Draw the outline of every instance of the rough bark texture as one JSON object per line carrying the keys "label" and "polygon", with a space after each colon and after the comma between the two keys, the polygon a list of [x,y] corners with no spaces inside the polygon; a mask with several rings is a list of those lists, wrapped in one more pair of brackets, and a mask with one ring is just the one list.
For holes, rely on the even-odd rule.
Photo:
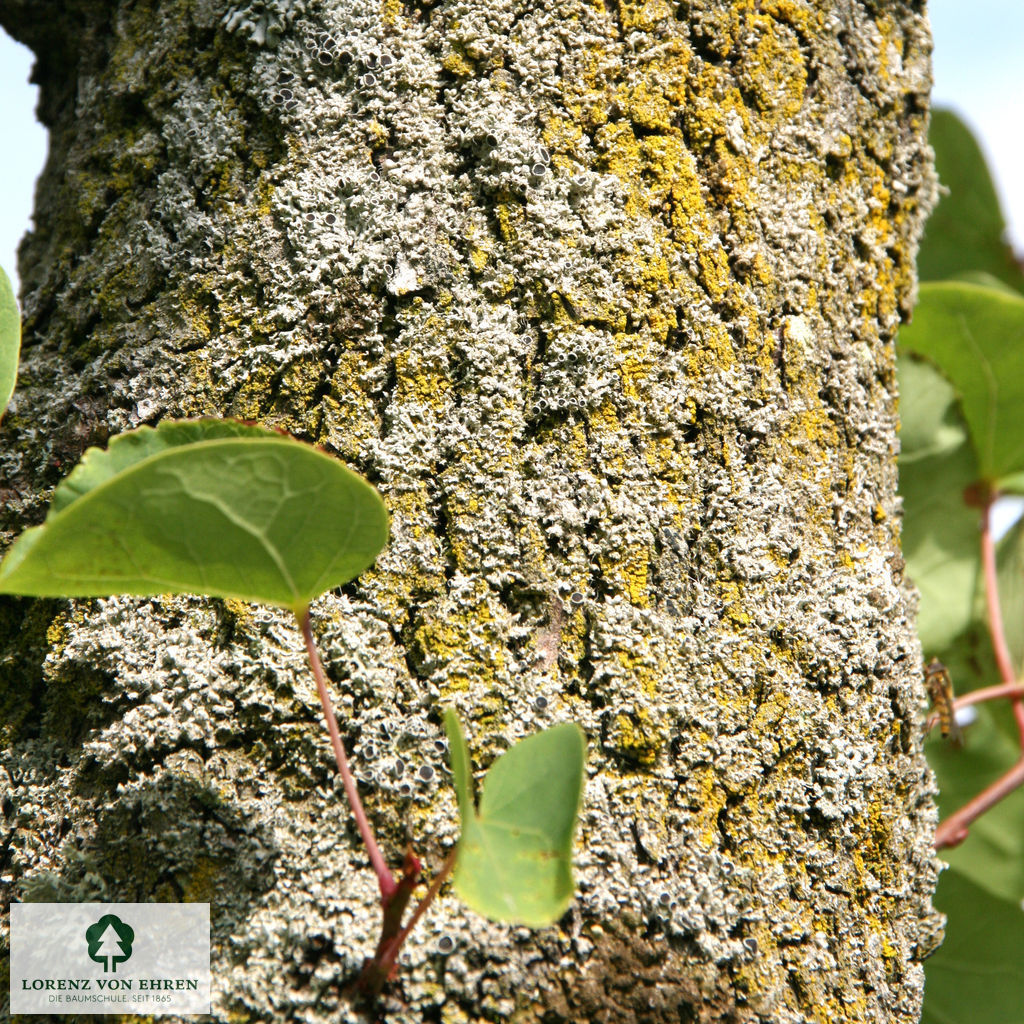
{"label": "rough bark texture", "polygon": [[[389,1021],[917,1021],[925,956],[935,943],[932,783],[920,744],[921,666],[899,559],[893,335],[913,296],[915,245],[935,191],[926,139],[930,40],[921,3],[841,0],[456,0],[59,0],[0,0],[0,24],[35,49],[51,154],[39,187],[35,230],[21,249],[26,348],[21,387],[2,431],[3,541],[42,517],[51,488],[90,443],[159,417],[210,413],[256,418],[318,442],[373,480],[392,510],[392,540],[373,571],[313,609],[369,809],[395,862],[409,832],[432,867],[456,832],[438,708],[453,704],[467,722],[479,766],[523,734],[563,718],[581,722],[591,745],[578,854],[579,896],[560,926],[537,932],[486,923],[444,895],[414,937],[388,1005]],[[5,899],[212,901],[216,1020],[354,1020],[342,991],[377,936],[375,885],[340,793],[298,632],[282,613],[230,602],[172,599],[0,603],[0,894]]]}

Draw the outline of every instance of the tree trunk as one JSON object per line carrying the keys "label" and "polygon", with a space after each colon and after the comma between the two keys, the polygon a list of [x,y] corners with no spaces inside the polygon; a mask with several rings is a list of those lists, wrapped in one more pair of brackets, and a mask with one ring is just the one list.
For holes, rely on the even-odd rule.
{"label": "tree trunk", "polygon": [[[466,722],[478,767],[521,736],[559,720],[578,720],[589,738],[588,775],[577,848],[578,897],[559,926],[534,932],[484,921],[444,894],[415,932],[386,1005],[389,1022],[918,1021],[925,957],[936,941],[933,783],[921,751],[921,662],[899,550],[893,333],[913,300],[915,247],[935,192],[927,136],[930,40],[922,3],[874,0],[529,0],[345,0],[0,0],[0,24],[35,51],[50,152],[21,259],[26,340],[19,390],[0,435],[4,544],[43,515],[52,488],[91,443],[161,417],[209,414],[254,418],[320,444],[376,483],[392,513],[392,539],[371,572],[314,605],[314,621],[371,817],[394,865],[411,836],[431,873],[458,830],[438,711],[453,705]],[[0,895],[5,900],[211,901],[217,1021],[355,1021],[345,992],[380,927],[375,884],[342,796],[299,634],[283,613],[236,602],[172,598],[4,602],[0,606]]]}

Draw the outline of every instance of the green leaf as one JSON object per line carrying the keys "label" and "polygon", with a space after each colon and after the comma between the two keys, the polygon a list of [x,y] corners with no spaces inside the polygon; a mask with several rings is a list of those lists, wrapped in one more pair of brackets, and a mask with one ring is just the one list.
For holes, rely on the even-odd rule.
{"label": "green leaf", "polygon": [[[932,593],[922,598],[920,614],[926,624],[927,643],[923,645],[926,658],[936,656],[950,669],[957,695],[1001,682],[987,625],[987,609],[979,552],[972,605],[967,617],[967,627],[963,631],[943,633],[941,629],[930,627],[933,620]],[[996,544],[998,584],[1005,636],[1018,676],[1024,673],[1024,520],[1018,520]],[[918,514],[912,502],[906,526],[915,538]],[[942,480],[948,470],[939,463],[935,463],[933,477]],[[1009,722],[1007,727],[1016,747],[1019,734],[1015,723]],[[977,535],[972,548],[980,552]],[[965,551],[971,543],[965,536],[964,543]],[[911,486],[915,497],[921,489]],[[914,572],[908,560],[908,570],[913,578]],[[946,596],[938,589],[938,601]],[[941,527],[941,517],[936,524],[936,531]],[[973,517],[969,528],[976,530]],[[911,481],[901,479],[901,487]]]}
{"label": "green leaf", "polygon": [[951,867],[941,876],[935,900],[936,906],[948,915],[945,942],[927,962],[923,1024],[1024,1024],[1024,960],[1020,954],[1024,944],[1024,913],[1019,905],[995,898]]}
{"label": "green leaf", "polygon": [[19,357],[21,337],[20,316],[11,283],[4,270],[0,267],[0,418],[2,418],[15,387]]}
{"label": "green leaf", "polygon": [[1013,296],[1019,296],[1019,292],[1004,282],[983,271],[967,271],[953,276],[948,280],[963,282],[996,289]]}
{"label": "green leaf", "polygon": [[908,572],[921,593],[918,623],[919,634],[926,657],[946,648],[952,638],[967,630],[975,619],[975,596],[980,569],[979,510],[964,503],[964,490],[978,478],[978,468],[953,387],[933,366],[904,352],[897,362],[901,417],[899,471],[904,510],[902,546]]}
{"label": "green leaf", "polygon": [[1024,471],[1020,472],[1007,474],[1001,477],[999,481],[999,490],[1002,495],[1024,495]]}
{"label": "green leaf", "polygon": [[925,356],[940,369],[956,390],[978,460],[980,478],[1002,490],[1024,471],[1024,298],[1002,290],[958,282],[922,284],[912,322],[899,330],[899,348]]}
{"label": "green leaf", "polygon": [[49,511],[49,515],[62,511],[79,497],[144,459],[168,449],[198,442],[237,437],[257,437],[267,439],[292,440],[285,435],[269,431],[263,427],[234,420],[207,419],[162,422],[157,428],[145,427],[111,438],[107,450],[95,447],[86,450],[78,464],[56,487]]}
{"label": "green leaf", "polygon": [[495,761],[485,777],[479,809],[474,809],[469,752],[456,715],[450,710],[445,713],[454,782],[459,803],[462,831],[453,881],[456,891],[473,910],[492,919],[538,927],[554,923],[566,909],[574,890],[572,875],[572,844],[582,793],[586,743],[581,729],[573,723],[564,723],[523,739]]}
{"label": "green leaf", "polygon": [[455,788],[461,818],[464,822],[476,814],[476,805],[473,789],[469,750],[458,719],[454,711],[448,709],[445,713],[445,726],[449,741],[449,752],[453,776],[453,784]]}
{"label": "green leaf", "polygon": [[936,110],[932,113],[929,140],[935,152],[935,164],[941,184],[949,191],[940,200],[927,223],[917,262],[919,278],[923,281],[947,279],[972,270],[992,275],[1018,291],[1024,289],[1024,275],[1005,239],[1006,226],[994,185],[981,149],[967,126],[952,111]]}
{"label": "green leaf", "polygon": [[302,612],[314,597],[357,576],[372,563],[387,539],[387,512],[377,492],[362,478],[316,448],[261,428],[210,421],[169,421],[113,440],[107,453],[92,452],[73,473],[43,525],[24,531],[0,564],[0,592],[44,596],[104,596],[121,593],[152,596],[167,593],[196,593],[269,603]]}

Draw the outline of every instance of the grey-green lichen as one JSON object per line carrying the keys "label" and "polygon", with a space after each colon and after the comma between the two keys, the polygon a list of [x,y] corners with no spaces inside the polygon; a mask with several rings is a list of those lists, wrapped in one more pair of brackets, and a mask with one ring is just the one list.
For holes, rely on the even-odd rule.
{"label": "grey-green lichen", "polygon": [[[51,488],[89,443],[165,415],[230,413],[285,427],[332,450],[377,483],[392,513],[392,541],[368,575],[317,603],[313,614],[369,810],[394,861],[414,833],[430,870],[456,836],[438,707],[457,707],[482,765],[521,736],[559,719],[579,720],[591,744],[578,853],[579,896],[560,926],[536,933],[481,921],[445,893],[411,940],[387,1020],[917,1021],[924,957],[935,940],[932,784],[918,740],[919,661],[898,554],[893,333],[913,297],[913,254],[934,190],[927,149],[928,27],[915,5],[798,0],[444,3],[185,0],[66,4],[49,19],[26,0],[0,0],[0,21],[41,54],[44,115],[53,137],[33,233],[22,248],[27,347],[20,388],[0,435],[1,541],[41,515]],[[344,995],[378,929],[375,887],[337,785],[297,631],[284,615],[250,606],[183,599],[2,604],[0,672],[3,899],[210,899],[217,1020],[357,1020]]]}
{"label": "grey-green lichen", "polygon": [[251,3],[241,3],[231,6],[222,19],[222,24],[228,32],[239,32],[246,33],[250,41],[258,45],[268,44],[273,45],[286,30],[299,5],[298,0],[256,0]]}

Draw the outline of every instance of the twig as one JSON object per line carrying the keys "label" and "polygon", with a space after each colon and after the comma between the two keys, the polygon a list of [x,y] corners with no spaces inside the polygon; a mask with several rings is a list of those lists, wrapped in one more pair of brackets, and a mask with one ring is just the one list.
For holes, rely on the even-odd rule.
{"label": "twig", "polygon": [[379,849],[359,796],[355,780],[351,773],[326,684],[326,676],[312,635],[308,607],[297,617],[304,638],[310,663],[316,682],[319,696],[334,751],[339,772],[342,778],[347,797],[372,865],[378,879],[382,900],[386,908],[394,896],[398,886]]}
{"label": "twig", "polygon": [[383,912],[381,932],[374,956],[365,960],[357,986],[363,992],[377,997],[391,972],[391,963],[384,967],[383,956],[401,930],[401,920],[413,892],[420,879],[422,864],[413,852],[412,847],[408,846],[405,854],[402,876],[392,897],[383,901]]}
{"label": "twig", "polygon": [[1006,773],[967,803],[939,824],[935,834],[934,846],[936,850],[957,845],[967,838],[969,825],[986,811],[1014,790],[1024,783],[1024,755],[1020,760]]}
{"label": "twig", "polygon": [[992,784],[939,824],[933,844],[936,850],[958,845],[967,838],[970,824],[999,801],[1024,783],[1024,702],[1021,698],[1024,690],[1017,682],[1004,630],[998,588],[996,553],[990,525],[990,515],[993,497],[988,497],[983,505],[981,527],[981,547],[989,630],[996,662],[1004,684],[966,695],[955,702],[955,707],[994,698],[997,694],[1011,698],[1020,736],[1022,755],[1018,762]]}
{"label": "twig", "polygon": [[[981,549],[989,627],[996,662],[1002,679],[1007,684],[1014,683],[1016,678],[1008,645],[1006,640],[999,597],[995,545],[990,525],[992,501],[991,497],[983,506],[981,526]],[[1013,699],[1013,709],[1019,732],[1021,748],[1024,752],[1024,704],[1019,697]]]}
{"label": "twig", "polygon": [[415,909],[407,924],[392,941],[382,957],[381,966],[389,971],[397,957],[400,948],[410,933],[412,929],[434,899],[454,867],[456,858],[457,848],[453,847],[446,858],[440,870],[432,881],[429,889]]}
{"label": "twig", "polygon": [[954,710],[958,710],[975,704],[1006,697],[1016,699],[1024,698],[1024,684],[1019,682],[1004,683],[972,691],[957,697],[954,701]]}

